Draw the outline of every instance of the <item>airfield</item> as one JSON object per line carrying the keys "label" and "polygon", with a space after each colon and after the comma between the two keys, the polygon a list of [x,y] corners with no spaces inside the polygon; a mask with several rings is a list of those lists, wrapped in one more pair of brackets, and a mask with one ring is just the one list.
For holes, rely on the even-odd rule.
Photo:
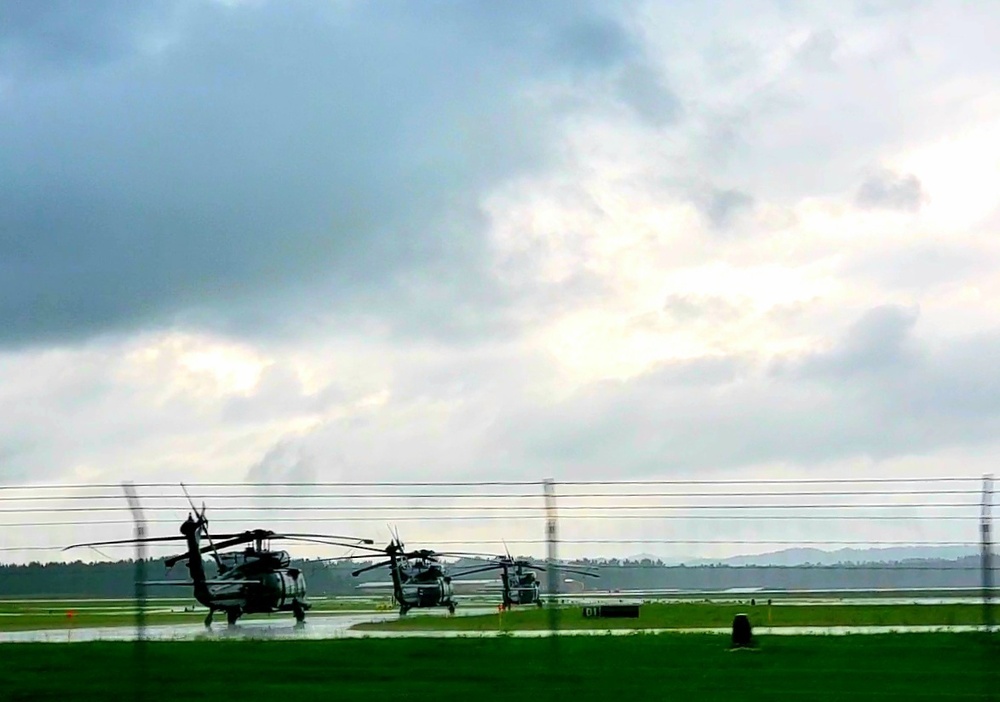
{"label": "airfield", "polygon": [[[248,616],[232,627],[218,623],[206,630],[201,609],[186,599],[148,600],[140,646],[133,602],[126,600],[0,600],[0,651],[7,673],[0,676],[0,700],[102,700],[124,696],[140,700],[190,700],[190,681],[197,681],[198,699],[271,695],[306,700],[402,695],[406,699],[435,695],[445,685],[455,699],[503,700],[537,691],[557,699],[604,700],[659,691],[671,699],[731,700],[736,689],[741,700],[990,700],[1000,684],[998,635],[982,633],[982,603],[966,596],[862,594],[852,597],[786,597],[770,607],[744,595],[718,595],[714,598],[668,597],[642,600],[639,620],[585,619],[580,614],[585,603],[630,601],[623,597],[594,597],[558,605],[559,637],[551,637],[549,608],[526,607],[502,613],[486,598],[466,598],[452,617],[443,608],[412,612],[403,618],[381,598],[319,598],[302,626],[286,615]],[[748,612],[754,625],[755,645],[750,649],[730,649],[729,621],[735,611]]]}
{"label": "airfield", "polygon": [[[971,632],[983,629],[983,602],[967,596],[903,596],[803,597],[787,596],[768,601],[717,593],[711,597],[597,597],[564,601],[554,608],[560,635],[652,633],[728,633],[735,613],[747,613],[758,635],[875,634],[893,632]],[[356,597],[317,599],[304,624],[298,626],[288,614],[246,616],[233,628],[217,622],[208,630],[203,624],[204,610],[191,600],[181,598],[148,600],[141,637],[154,641],[257,640],[316,640],[371,637],[442,638],[461,636],[545,636],[551,634],[551,608],[518,607],[502,613],[488,598],[465,598],[453,616],[442,608],[416,610],[403,617],[383,599]],[[31,599],[23,600],[0,600],[0,643],[40,642],[77,643],[96,641],[137,641],[136,606],[131,600],[81,600]],[[640,603],[639,619],[599,619],[583,617],[582,607],[603,604]]]}

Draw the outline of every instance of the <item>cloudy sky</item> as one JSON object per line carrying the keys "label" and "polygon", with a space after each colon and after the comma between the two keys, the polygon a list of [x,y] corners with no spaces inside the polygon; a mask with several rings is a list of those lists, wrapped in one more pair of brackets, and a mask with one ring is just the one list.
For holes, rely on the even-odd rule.
{"label": "cloudy sky", "polygon": [[[189,0],[146,3],[0,0],[0,482],[9,485],[175,482],[633,480],[981,476],[1000,461],[1000,52],[1000,6],[984,2],[861,0],[839,2],[456,2]],[[4,545],[64,541],[65,531],[12,530]]]}

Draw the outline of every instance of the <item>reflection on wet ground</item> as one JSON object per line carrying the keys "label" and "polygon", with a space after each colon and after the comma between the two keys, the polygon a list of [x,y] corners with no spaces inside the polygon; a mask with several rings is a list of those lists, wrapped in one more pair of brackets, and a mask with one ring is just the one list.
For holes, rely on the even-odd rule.
{"label": "reflection on wet ground", "polygon": [[[319,615],[310,616],[303,625],[298,625],[288,616],[277,615],[272,619],[241,620],[235,627],[217,623],[207,630],[202,623],[167,624],[146,626],[144,633],[147,640],[175,640],[280,639],[329,639],[363,636],[371,632],[350,630],[356,624],[398,618],[398,613],[370,611]],[[129,641],[138,639],[138,630],[134,625],[126,626],[56,629],[29,631],[0,632],[0,643],[29,642],[46,642],[57,643],[99,641]],[[477,608],[458,609],[455,616],[467,616],[494,613],[494,608]],[[418,616],[449,616],[445,609],[422,612]]]}
{"label": "reflection on wet ground", "polygon": [[[397,615],[390,614],[379,617],[343,616],[315,618],[301,626],[286,623],[248,622],[237,626],[207,630],[201,625],[170,625],[147,627],[146,640],[171,641],[231,640],[317,640],[347,638],[451,638],[457,637],[484,638],[500,636],[527,637],[544,637],[551,633],[545,630],[505,632],[487,631],[362,631],[350,629],[356,623],[384,620]],[[754,628],[756,635],[847,635],[944,632],[955,633],[982,631],[984,627],[980,625],[957,626],[840,626],[822,627],[800,626]],[[107,627],[87,629],[10,632],[0,634],[0,643],[29,642],[64,643],[95,641],[131,641],[137,638],[135,627]],[[626,635],[672,633],[703,634],[730,634],[730,628],[580,630],[563,630],[560,635]]]}
{"label": "reflection on wet ground", "polygon": [[[754,627],[754,635],[783,635],[787,636],[907,633],[962,633],[985,630],[983,625],[954,625],[918,626],[828,626]],[[451,631],[351,631],[349,635],[376,638],[450,638],[458,636],[473,637],[493,637],[500,636],[525,637],[545,637],[551,634],[551,630],[524,630],[511,632]],[[560,630],[559,634],[567,636],[601,636],[610,635],[619,636],[672,633],[689,634],[731,634],[731,628],[726,627],[710,628],[672,628]]]}

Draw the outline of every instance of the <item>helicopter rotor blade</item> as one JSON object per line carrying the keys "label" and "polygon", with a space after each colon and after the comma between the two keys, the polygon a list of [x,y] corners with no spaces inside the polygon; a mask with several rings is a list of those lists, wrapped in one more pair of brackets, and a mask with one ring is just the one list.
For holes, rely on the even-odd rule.
{"label": "helicopter rotor blade", "polygon": [[[205,517],[206,507],[203,501],[201,512],[198,510],[185,485],[181,481],[180,486],[192,509],[197,518],[200,527],[203,531],[209,543],[209,551],[211,551],[214,559],[221,573],[224,569],[223,564],[214,545],[211,535],[208,530],[208,523]],[[203,553],[207,551],[200,551]]]}
{"label": "helicopter rotor blade", "polygon": [[76,548],[85,547],[100,546],[121,545],[143,543],[169,542],[176,541],[184,541],[186,537],[182,536],[169,536],[167,537],[151,537],[127,539],[74,544],[67,546],[62,549],[64,551]]}
{"label": "helicopter rotor blade", "polygon": [[591,571],[573,568],[559,567],[560,573],[571,573],[590,577],[599,578],[600,575]]}
{"label": "helicopter rotor blade", "polygon": [[[594,572],[570,566],[564,566],[557,563],[556,568],[560,574],[564,573],[568,573],[591,577],[600,578],[599,574]],[[520,563],[521,567],[541,571],[546,571],[548,568],[527,562]]]}
{"label": "helicopter rotor blade", "polygon": [[380,562],[362,568],[354,571],[351,573],[352,577],[356,577],[361,574],[365,572],[389,565],[391,564],[391,561],[388,560]]}
{"label": "helicopter rotor blade", "polygon": [[[373,554],[377,553],[385,555],[387,552],[387,548],[381,548],[370,546],[361,545],[355,544],[351,544],[350,548],[363,550],[371,552]],[[363,554],[359,554],[360,557],[364,557]],[[372,555],[367,557],[373,557]]]}
{"label": "helicopter rotor blade", "polygon": [[287,540],[292,541],[313,543],[332,546],[340,546],[346,548],[357,548],[359,545],[352,543],[347,543],[301,536],[287,535],[277,534],[270,538],[274,539]]}
{"label": "helicopter rotor blade", "polygon": [[500,563],[485,566],[481,566],[455,572],[449,572],[448,575],[453,578],[458,578],[473,574],[495,570],[501,570],[504,566]]}
{"label": "helicopter rotor blade", "polygon": [[203,503],[201,513],[199,517],[199,521],[202,525],[201,527],[209,544],[209,548],[220,572],[224,572],[225,568],[219,555],[208,528],[208,523],[205,517],[205,504]]}
{"label": "helicopter rotor blade", "polygon": [[[517,565],[516,567],[533,570],[540,572],[547,572],[547,569],[544,567],[526,563],[522,563]],[[560,572],[563,572],[563,569],[560,569]]]}
{"label": "helicopter rotor blade", "polygon": [[428,552],[434,556],[455,557],[487,558],[492,559],[501,558],[493,554],[478,552],[448,551],[444,552],[434,551],[425,549],[420,552]]}
{"label": "helicopter rotor blade", "polygon": [[[221,559],[218,554],[217,548],[226,548],[233,545],[236,545],[247,542],[243,539],[232,539],[227,541],[221,542],[217,545],[208,545],[200,547],[198,553],[203,554],[213,552],[215,558],[217,563],[221,568]],[[169,557],[165,561],[165,565],[169,568],[173,567],[177,563],[189,557],[189,553],[185,553]]]}
{"label": "helicopter rotor blade", "polygon": [[[263,540],[285,538],[306,538],[328,540],[340,542],[350,542],[349,547],[364,548],[363,544],[370,544],[375,543],[370,539],[363,539],[358,537],[307,533],[277,533],[271,530],[259,529],[254,529],[236,533],[215,534],[215,538],[220,539],[246,538],[250,540],[259,539]],[[382,551],[383,549],[376,548],[372,550]]]}
{"label": "helicopter rotor blade", "polygon": [[199,549],[199,553],[207,553],[212,552],[218,561],[218,550],[227,548],[235,545],[239,545],[253,541],[253,538],[234,537],[236,538],[227,539],[222,541],[217,544],[210,542],[210,544]]}
{"label": "helicopter rotor blade", "polygon": [[423,549],[400,554],[403,558],[420,560],[437,561],[437,556],[440,555],[433,551]]}
{"label": "helicopter rotor blade", "polygon": [[272,532],[263,530],[257,530],[231,535],[225,535],[223,540],[200,548],[199,553],[212,553],[217,554],[219,550],[260,540],[286,540],[316,543],[331,546],[338,546],[346,548],[365,548],[353,543],[347,543],[310,538],[306,536],[297,536],[282,534],[276,534]]}
{"label": "helicopter rotor blade", "polygon": [[354,541],[360,544],[366,544],[371,545],[375,542],[371,539],[350,536],[323,534],[301,533],[285,533],[280,535],[283,537],[298,537],[309,538],[328,539],[342,541]]}
{"label": "helicopter rotor blade", "polygon": [[188,501],[194,514],[200,518],[202,517],[198,512],[197,508],[190,495],[186,487],[182,481],[179,486],[182,488],[183,493]]}
{"label": "helicopter rotor blade", "polygon": [[203,500],[200,519],[203,524],[203,529],[206,537],[209,543],[210,548],[217,565],[221,570],[223,566],[216,547],[214,543],[211,535],[207,527],[208,523],[205,517],[206,506]]}

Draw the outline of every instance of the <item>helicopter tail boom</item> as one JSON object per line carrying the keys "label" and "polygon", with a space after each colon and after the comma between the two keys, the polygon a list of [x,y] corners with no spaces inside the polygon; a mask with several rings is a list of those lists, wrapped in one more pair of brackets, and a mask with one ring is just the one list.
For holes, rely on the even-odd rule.
{"label": "helicopter tail boom", "polygon": [[[259,584],[260,580],[245,580],[223,579],[208,579],[210,580],[198,581],[208,586],[221,585],[242,585]],[[182,581],[178,580],[161,580],[159,581],[142,581],[141,584],[149,586],[181,586],[190,587],[196,585],[195,581],[187,580]]]}

